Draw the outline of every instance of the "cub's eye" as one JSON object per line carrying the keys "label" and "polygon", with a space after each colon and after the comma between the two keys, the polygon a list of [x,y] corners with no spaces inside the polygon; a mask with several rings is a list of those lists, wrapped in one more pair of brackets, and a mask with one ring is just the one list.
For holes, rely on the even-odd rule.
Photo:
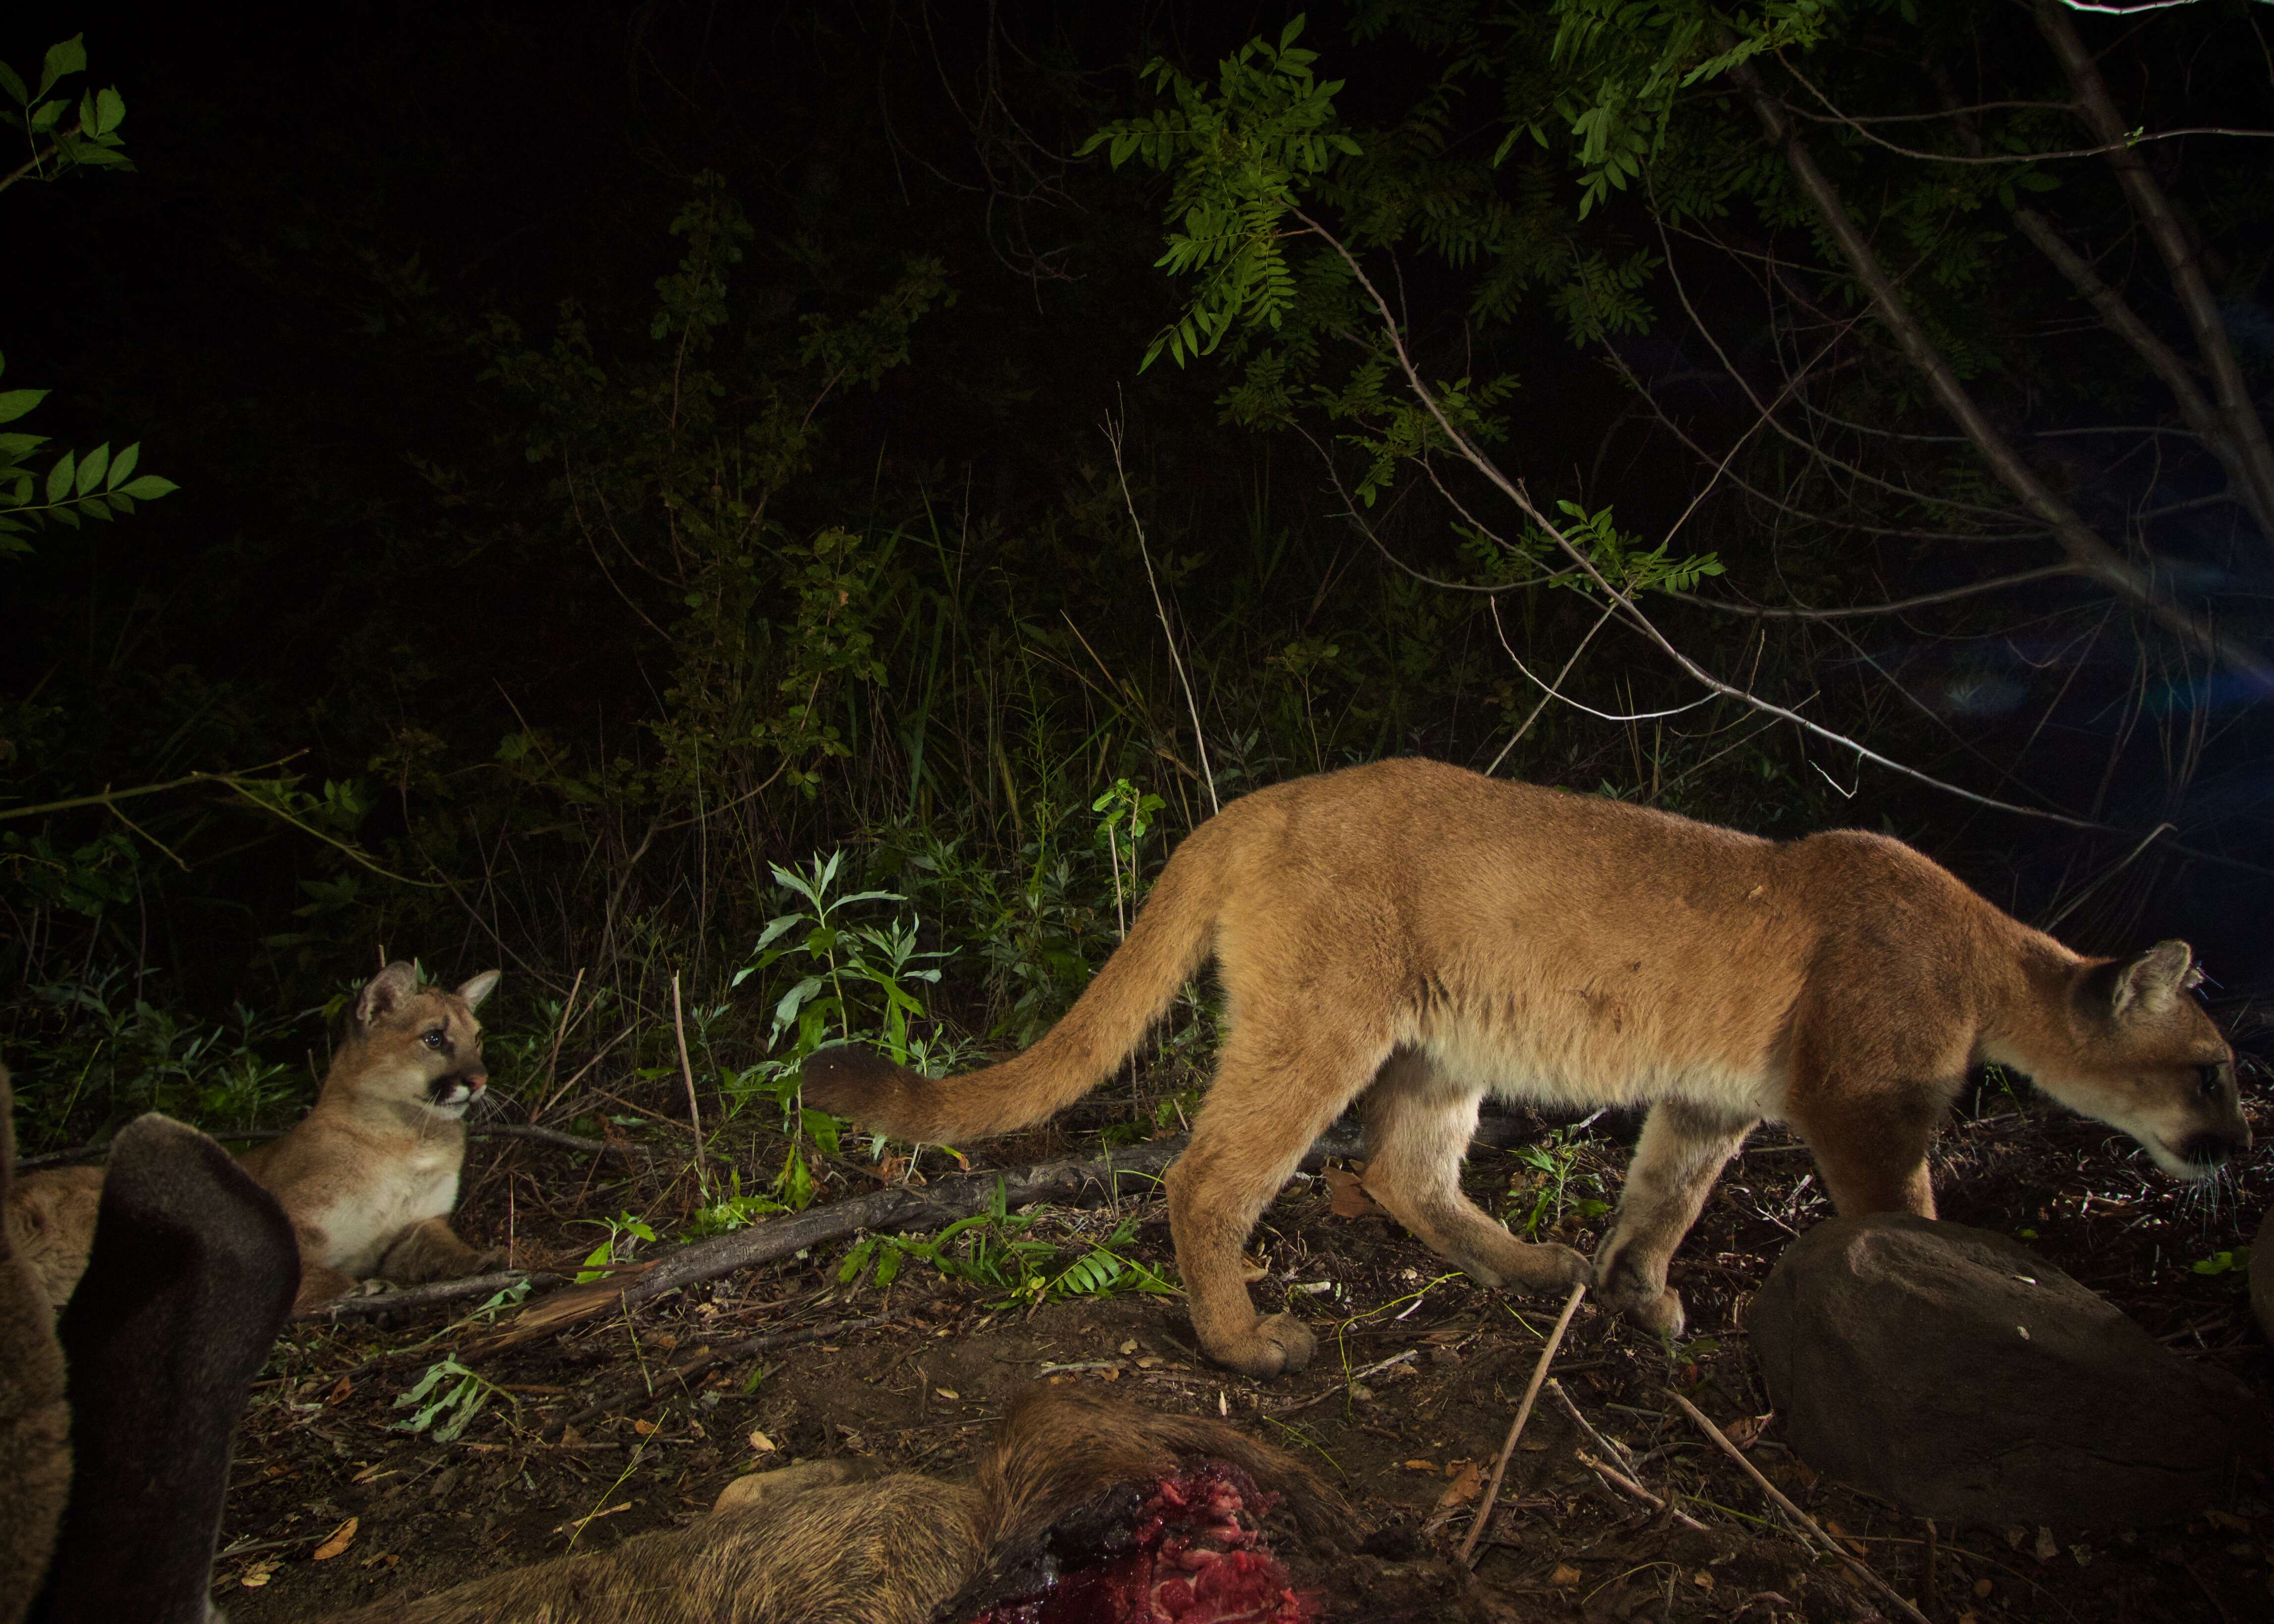
{"label": "cub's eye", "polygon": [[2225,1074],[2224,1064],[2202,1064],[2197,1067],[2199,1090],[2206,1097],[2215,1098],[2221,1093]]}
{"label": "cub's eye", "polygon": [[440,1050],[444,1046],[444,1032],[440,1029],[433,1029],[422,1034],[422,1041],[431,1049]]}

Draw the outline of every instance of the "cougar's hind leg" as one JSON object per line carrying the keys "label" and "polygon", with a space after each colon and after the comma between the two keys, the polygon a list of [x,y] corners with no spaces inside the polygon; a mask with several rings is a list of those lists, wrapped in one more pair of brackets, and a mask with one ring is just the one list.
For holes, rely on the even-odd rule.
{"label": "cougar's hind leg", "polygon": [[1363,1099],[1367,1159],[1364,1187],[1393,1217],[1433,1249],[1487,1287],[1553,1291],[1590,1276],[1590,1265],[1577,1252],[1562,1245],[1529,1244],[1517,1239],[1468,1198],[1459,1184],[1459,1171],[1475,1127],[1481,1093],[1448,1081],[1419,1050],[1401,1048],[1385,1064]]}
{"label": "cougar's hind leg", "polygon": [[1716,1179],[1758,1118],[1677,1100],[1666,1100],[1652,1107],[1630,1165],[1614,1229],[1598,1251],[1594,1267],[1599,1301],[1661,1336],[1679,1336],[1685,1322],[1680,1295],[1665,1285],[1670,1256],[1695,1222]]}
{"label": "cougar's hind leg", "polygon": [[1256,1315],[1243,1279],[1242,1248],[1256,1221],[1286,1182],[1310,1146],[1370,1080],[1388,1050],[1387,1041],[1370,1049],[1349,1033],[1337,1033],[1314,1008],[1284,1016],[1245,1010],[1219,1056],[1217,1071],[1194,1124],[1190,1146],[1165,1176],[1172,1235],[1196,1335],[1210,1359],[1255,1378],[1305,1368],[1315,1350],[1313,1335],[1291,1314]]}

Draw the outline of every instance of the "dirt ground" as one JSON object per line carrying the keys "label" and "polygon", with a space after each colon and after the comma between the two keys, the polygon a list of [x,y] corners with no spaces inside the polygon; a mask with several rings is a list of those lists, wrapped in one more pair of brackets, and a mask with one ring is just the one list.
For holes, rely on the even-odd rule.
{"label": "dirt ground", "polygon": [[[700,1515],[732,1477],[804,1458],[854,1454],[937,1475],[959,1470],[1012,1394],[1035,1380],[1099,1383],[1148,1406],[1219,1412],[1325,1465],[1375,1531],[1359,1551],[1281,1550],[1334,1620],[1843,1620],[1893,1612],[1785,1529],[1757,1488],[1670,1402],[1673,1388],[1743,1438],[1753,1462],[1934,1620],[2241,1621],[2274,1616],[2274,1500],[2263,1462],[2210,1519],[2088,1538],[2073,1530],[1931,1526],[1813,1474],[1781,1443],[1742,1328],[1743,1306],[1792,1233],[1828,1214],[1803,1148],[1765,1131],[1732,1167],[1674,1266],[1692,1338],[1674,1354],[1583,1304],[1553,1369],[1576,1404],[1702,1532],[1623,1493],[1576,1458],[1586,1441],[1560,1404],[1542,1399],[1470,1571],[1454,1555],[1557,1306],[1479,1289],[1383,1217],[1337,1213],[1328,1177],[1299,1177],[1255,1235],[1259,1303],[1284,1297],[1320,1332],[1321,1358],[1305,1373],[1260,1384],[1206,1365],[1175,1298],[1131,1295],[990,1309],[1002,1296],[911,1261],[889,1289],[838,1283],[844,1244],[467,1363],[497,1389],[459,1438],[400,1430],[418,1407],[399,1402],[429,1368],[472,1336],[438,1309],[395,1325],[293,1326],[274,1355],[243,1426],[216,1575],[219,1598],[240,1624],[302,1619],[614,1541]],[[1999,1095],[1941,1138],[1938,1184],[1946,1218],[2020,1235],[2172,1346],[2274,1392],[2274,1359],[2249,1319],[2239,1272],[2196,1270],[2245,1240],[2274,1193],[2268,1152],[2218,1198],[2173,1187],[2111,1131]],[[577,1154],[487,1140],[471,1153],[463,1229],[527,1266],[582,1258],[603,1214],[670,1210],[663,1174],[598,1177]],[[1614,1197],[1634,1128],[1604,1120],[1580,1132],[1563,1167],[1562,1237],[1591,1250],[1600,1223],[1577,1203]],[[1526,1215],[1556,1191],[1518,1147],[1472,1154],[1468,1187],[1494,1211]],[[1073,1243],[1137,1216],[1132,1255],[1167,1268],[1172,1258],[1158,1200],[1043,1216],[1032,1232]],[[698,1349],[777,1329],[817,1335],[677,1384],[656,1372]],[[1096,1149],[1071,1130],[990,1147],[991,1166]],[[831,1328],[890,1312],[891,1324],[839,1334]]]}

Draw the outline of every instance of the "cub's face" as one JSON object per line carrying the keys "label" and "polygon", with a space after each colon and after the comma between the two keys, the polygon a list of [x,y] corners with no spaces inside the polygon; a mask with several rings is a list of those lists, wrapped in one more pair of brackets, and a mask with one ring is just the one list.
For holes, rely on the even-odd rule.
{"label": "cub's face", "polygon": [[2041,1060],[2036,1081],[2062,1104],[2131,1134],[2166,1173],[2184,1180],[2208,1177],[2250,1149],[2253,1139],[2240,1108],[2233,1050],[2190,991],[2202,980],[2185,943],[2166,941],[2132,959],[2080,966],[2070,986],[2070,1052]]}
{"label": "cub's face", "polygon": [[419,988],[414,966],[398,961],[388,966],[359,993],[351,1016],[355,1041],[364,1050],[356,1077],[356,1090],[365,1097],[420,1107],[450,1119],[461,1118],[484,1091],[487,1081],[475,1011],[497,983],[501,973],[493,969],[470,979],[454,992],[436,987]]}

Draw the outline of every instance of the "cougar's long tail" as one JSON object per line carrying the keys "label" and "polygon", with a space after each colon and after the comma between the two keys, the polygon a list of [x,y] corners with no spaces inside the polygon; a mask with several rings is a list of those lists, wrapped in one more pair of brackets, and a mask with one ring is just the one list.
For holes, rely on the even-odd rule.
{"label": "cougar's long tail", "polygon": [[1014,1130],[1043,1120],[1089,1092],[1114,1074],[1212,951],[1219,903],[1214,830],[1206,824],[1186,840],[1168,862],[1126,938],[1069,1011],[1032,1048],[1007,1061],[954,1078],[930,1080],[864,1048],[851,1045],[819,1050],[804,1064],[803,1101],[897,1139],[951,1143]]}

